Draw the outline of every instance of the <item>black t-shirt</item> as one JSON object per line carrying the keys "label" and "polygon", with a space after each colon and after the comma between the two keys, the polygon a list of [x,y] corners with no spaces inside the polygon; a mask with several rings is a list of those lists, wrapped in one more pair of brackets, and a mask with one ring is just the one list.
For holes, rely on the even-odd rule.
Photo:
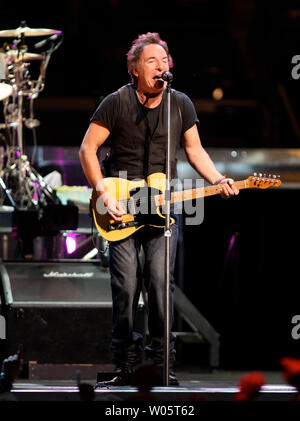
{"label": "black t-shirt", "polygon": [[159,116],[161,106],[161,102],[157,107],[153,108],[148,108],[142,105],[141,106],[143,112],[147,120],[149,134],[151,138],[156,128],[157,128]]}
{"label": "black t-shirt", "polygon": [[[120,101],[120,97],[118,92],[114,92],[103,99],[93,115],[90,121],[97,121],[103,123],[107,128],[112,133],[118,117]],[[193,103],[187,95],[181,92],[176,91],[179,106],[181,110],[182,118],[182,135],[195,124],[199,124],[199,122]],[[150,134],[153,134],[158,123],[158,120],[161,104],[154,108],[149,108],[142,106],[143,111],[147,117]]]}

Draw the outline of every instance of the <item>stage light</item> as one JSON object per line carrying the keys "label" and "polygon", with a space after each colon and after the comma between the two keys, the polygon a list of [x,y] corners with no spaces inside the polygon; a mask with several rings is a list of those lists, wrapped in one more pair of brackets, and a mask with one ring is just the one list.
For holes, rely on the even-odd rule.
{"label": "stage light", "polygon": [[217,100],[221,100],[223,98],[224,92],[222,88],[215,88],[212,93],[212,95],[213,99]]}
{"label": "stage light", "polygon": [[77,246],[76,234],[67,234],[65,241],[66,249],[68,254],[71,254],[76,250]]}

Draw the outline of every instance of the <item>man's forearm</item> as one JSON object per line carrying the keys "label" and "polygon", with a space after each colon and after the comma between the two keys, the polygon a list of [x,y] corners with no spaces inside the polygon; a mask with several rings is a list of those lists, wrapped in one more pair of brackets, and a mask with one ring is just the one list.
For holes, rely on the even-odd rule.
{"label": "man's forearm", "polygon": [[191,153],[187,155],[190,165],[205,179],[210,183],[213,184],[217,181],[222,179],[224,176],[218,171],[210,157],[207,152],[203,148],[195,153]]}

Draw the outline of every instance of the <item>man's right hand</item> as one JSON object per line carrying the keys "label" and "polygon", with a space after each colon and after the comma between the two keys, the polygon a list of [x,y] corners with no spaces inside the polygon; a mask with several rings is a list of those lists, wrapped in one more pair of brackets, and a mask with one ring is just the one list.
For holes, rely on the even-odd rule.
{"label": "man's right hand", "polygon": [[102,214],[107,213],[117,222],[122,222],[123,218],[123,215],[127,213],[121,205],[111,194],[106,191],[104,192],[98,192],[98,197],[96,205],[96,209],[98,213]]}

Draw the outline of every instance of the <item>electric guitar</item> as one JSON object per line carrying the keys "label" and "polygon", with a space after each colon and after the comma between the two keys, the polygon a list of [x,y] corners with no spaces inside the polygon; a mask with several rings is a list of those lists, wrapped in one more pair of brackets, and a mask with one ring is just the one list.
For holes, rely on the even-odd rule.
{"label": "electric guitar", "polygon": [[[109,215],[104,206],[102,200],[94,189],[91,202],[92,213],[96,228],[102,237],[108,241],[118,241],[127,238],[138,230],[147,225],[163,228],[165,225],[162,209],[165,204],[165,193],[166,179],[165,174],[161,173],[154,173],[145,180],[131,181],[126,179],[110,177],[103,179],[104,185],[107,192],[117,200],[126,211],[121,222],[117,222]],[[209,186],[192,189],[171,192],[170,204],[186,201],[219,194],[223,184]],[[281,184],[281,180],[275,176],[267,178],[255,174],[246,179],[234,182],[234,185],[239,189],[255,188],[264,189],[271,187],[279,187]],[[174,221],[171,217],[171,225]]]}

